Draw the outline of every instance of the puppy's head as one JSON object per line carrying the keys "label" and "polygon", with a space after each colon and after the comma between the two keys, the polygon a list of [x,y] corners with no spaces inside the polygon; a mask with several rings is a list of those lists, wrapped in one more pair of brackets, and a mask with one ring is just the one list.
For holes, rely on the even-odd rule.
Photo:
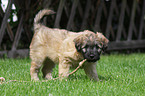
{"label": "puppy's head", "polygon": [[85,60],[86,58],[88,62],[95,62],[100,59],[100,54],[103,52],[101,51],[105,51],[107,48],[109,40],[103,35],[102,34],[97,32],[96,34],[90,31],[86,30],[85,32],[84,30],[84,34],[82,34],[74,39],[75,46],[78,52],[82,53],[82,54]]}

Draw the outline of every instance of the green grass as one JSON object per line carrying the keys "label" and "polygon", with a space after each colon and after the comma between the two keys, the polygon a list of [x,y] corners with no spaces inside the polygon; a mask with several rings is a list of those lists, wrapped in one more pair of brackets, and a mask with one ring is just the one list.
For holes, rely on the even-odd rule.
{"label": "green grass", "polygon": [[[145,96],[145,54],[134,54],[126,55],[122,54],[118,55],[109,55],[101,56],[101,58],[97,66],[97,70],[99,77],[102,81],[98,82],[91,81],[85,74],[83,70],[78,70],[75,74],[71,75],[67,81],[51,80],[47,82],[42,82],[43,78],[42,77],[42,73],[40,73],[40,81],[36,82],[32,82],[30,79],[29,68],[30,70],[30,59],[0,59],[0,77],[4,77],[6,80],[6,82],[0,85],[0,96]],[[56,77],[58,76],[58,66],[56,66],[55,70],[54,68],[53,76]],[[29,81],[27,82],[12,82],[6,83],[8,80],[12,80]]]}

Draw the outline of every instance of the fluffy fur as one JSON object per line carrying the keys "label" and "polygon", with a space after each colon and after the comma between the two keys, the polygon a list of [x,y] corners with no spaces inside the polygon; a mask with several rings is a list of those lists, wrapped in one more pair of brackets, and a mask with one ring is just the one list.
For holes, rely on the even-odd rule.
{"label": "fluffy fur", "polygon": [[37,14],[34,20],[34,29],[35,33],[32,40],[30,47],[30,57],[32,61],[31,62],[30,75],[31,73],[31,80],[39,80],[38,75],[39,69],[40,69],[42,65],[44,67],[42,69],[43,77],[47,79],[52,79],[52,75],[51,74],[52,70],[55,66],[55,64],[59,64],[59,76],[63,78],[67,77],[69,72],[70,67],[71,68],[74,68],[78,66],[79,62],[83,60],[83,59],[87,59],[87,61],[82,68],[83,68],[85,72],[90,78],[98,81],[99,80],[98,77],[96,70],[96,61],[100,59],[100,55],[102,51],[104,51],[107,47],[108,42],[109,42],[107,38],[105,38],[102,34],[97,32],[95,35],[95,33],[88,30],[86,30],[82,32],[78,32],[78,33],[67,31],[68,30],[54,28],[54,29],[46,27],[40,23],[40,19],[45,15],[53,14],[54,12],[50,10],[46,9],[44,9]]}

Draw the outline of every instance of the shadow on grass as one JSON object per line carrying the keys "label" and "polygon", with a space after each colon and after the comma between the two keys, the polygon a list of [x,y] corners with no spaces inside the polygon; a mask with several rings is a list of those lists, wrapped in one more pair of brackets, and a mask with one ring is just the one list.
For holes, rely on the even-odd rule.
{"label": "shadow on grass", "polygon": [[101,82],[102,81],[112,81],[114,79],[112,78],[114,77],[110,76],[105,77],[100,75],[98,76]]}
{"label": "shadow on grass", "polygon": [[[74,80],[78,79],[83,80],[90,80],[90,78],[85,75],[72,75],[68,77],[68,80]],[[98,77],[100,81],[112,81],[114,79],[112,78],[114,77],[110,76],[105,77],[100,75]]]}

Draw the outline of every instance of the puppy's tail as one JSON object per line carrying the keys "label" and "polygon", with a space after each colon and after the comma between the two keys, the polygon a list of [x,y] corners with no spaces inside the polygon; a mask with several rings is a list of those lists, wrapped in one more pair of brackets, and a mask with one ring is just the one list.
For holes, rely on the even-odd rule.
{"label": "puppy's tail", "polygon": [[47,9],[42,9],[44,10],[39,11],[37,15],[35,16],[34,21],[34,30],[41,27],[41,25],[40,21],[44,15],[48,15],[56,13],[55,12],[51,10]]}

